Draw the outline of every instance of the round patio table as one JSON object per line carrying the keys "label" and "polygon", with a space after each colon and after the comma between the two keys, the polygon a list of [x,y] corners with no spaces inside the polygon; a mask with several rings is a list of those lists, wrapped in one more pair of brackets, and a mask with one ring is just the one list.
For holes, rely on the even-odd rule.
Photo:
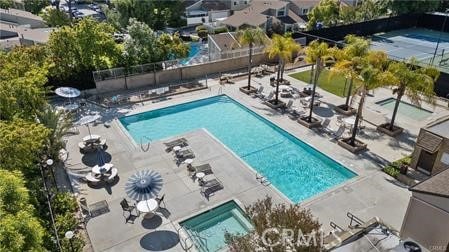
{"label": "round patio table", "polygon": [[97,174],[103,174],[109,172],[113,166],[113,165],[114,164],[108,163],[102,166],[95,165],[92,169],[92,173]]}
{"label": "round patio table", "polygon": [[98,135],[93,134],[91,135],[90,135],[83,137],[83,142],[95,142],[99,140],[100,138],[100,136]]}
{"label": "round patio table", "polygon": [[154,215],[154,211],[156,211],[158,207],[158,202],[154,199],[147,199],[149,200],[145,200],[138,202],[136,206],[137,210],[143,213],[145,213],[145,218],[152,218]]}

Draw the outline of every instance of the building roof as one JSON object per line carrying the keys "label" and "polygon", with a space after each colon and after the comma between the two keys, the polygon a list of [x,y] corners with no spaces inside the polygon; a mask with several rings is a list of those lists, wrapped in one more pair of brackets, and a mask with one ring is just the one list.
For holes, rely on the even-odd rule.
{"label": "building roof", "polygon": [[202,0],[202,3],[201,8],[203,8],[205,10],[210,11],[225,10],[229,10],[230,8],[230,6],[223,2],[215,0]]}
{"label": "building roof", "polygon": [[443,137],[449,139],[449,117],[443,117],[443,118],[429,125],[425,128],[426,130],[435,134]]}
{"label": "building roof", "polygon": [[[39,16],[35,15],[30,12],[25,11],[17,9],[10,8],[8,9],[1,9],[0,7],[0,17],[4,14],[8,14],[14,16],[21,17],[43,21],[43,19]],[[0,18],[1,19],[3,19],[4,18]]]}
{"label": "building roof", "polygon": [[441,172],[433,176],[428,179],[421,182],[410,188],[411,191],[434,195],[437,196],[449,198],[449,169],[446,169]]}
{"label": "building roof", "polygon": [[[0,37],[0,38],[4,39],[8,38],[9,39],[16,37],[20,37],[29,40],[31,40],[37,43],[45,43],[48,41],[50,34],[53,29],[51,28],[41,28],[33,29],[25,27],[17,26],[17,27],[5,25],[0,23],[0,31],[2,31],[2,36],[6,33],[5,37]],[[14,34],[14,36],[11,35]]]}
{"label": "building roof", "polygon": [[267,19],[267,16],[271,16],[269,10],[279,9],[287,6],[290,2],[282,1],[253,1],[250,6],[242,10],[234,12],[234,14],[222,22],[225,24],[234,27],[239,27],[245,24],[252,26],[259,26],[265,23]]}
{"label": "building roof", "polygon": [[318,5],[320,1],[321,0],[290,0],[290,2],[294,4],[300,8],[307,8]]}
{"label": "building roof", "polygon": [[222,33],[208,36],[217,47],[220,51],[225,51],[237,49],[242,47],[241,46],[237,40],[232,33],[226,32],[227,33]]}

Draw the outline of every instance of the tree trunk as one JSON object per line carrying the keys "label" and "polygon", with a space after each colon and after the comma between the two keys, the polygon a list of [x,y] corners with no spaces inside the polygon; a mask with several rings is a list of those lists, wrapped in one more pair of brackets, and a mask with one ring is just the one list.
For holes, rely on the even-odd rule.
{"label": "tree trunk", "polygon": [[308,122],[310,123],[312,122],[312,118],[314,102],[315,93],[319,75],[320,73],[320,69],[321,59],[318,58],[316,62],[316,65],[314,75],[313,85],[311,97],[310,104],[310,109],[308,118]]}
{"label": "tree trunk", "polygon": [[69,12],[69,17],[71,23],[72,20],[72,9],[71,0],[69,0],[67,1]]}
{"label": "tree trunk", "polygon": [[401,88],[398,92],[396,100],[395,105],[392,116],[389,127],[390,132],[391,130],[392,132],[394,128],[394,124],[400,102],[404,93],[404,90]]}
{"label": "tree trunk", "polygon": [[252,51],[253,45],[251,42],[249,45],[249,54],[248,71],[248,85],[247,89],[250,90],[251,86],[251,76],[252,60]]}
{"label": "tree trunk", "polygon": [[276,85],[275,98],[275,104],[279,104],[278,103],[279,87],[280,75],[282,65],[282,61],[280,59],[279,63],[277,75]]}
{"label": "tree trunk", "polygon": [[309,83],[312,83],[313,82],[314,72],[315,65],[312,65],[311,71],[310,74],[310,79]]}
{"label": "tree trunk", "polygon": [[349,110],[349,104],[350,98],[352,91],[353,82],[353,78],[351,77],[349,86],[348,91],[346,98],[346,102],[345,103],[347,110]]}
{"label": "tree trunk", "polygon": [[362,117],[362,113],[366,91],[364,90],[363,89],[361,97],[359,101],[359,104],[356,117],[355,120],[352,133],[349,144],[352,146],[355,146],[355,143],[358,127],[359,122],[361,115]]}
{"label": "tree trunk", "polygon": [[284,81],[283,80],[285,79],[283,79],[285,67],[285,64],[282,64],[281,72],[280,76],[280,80]]}

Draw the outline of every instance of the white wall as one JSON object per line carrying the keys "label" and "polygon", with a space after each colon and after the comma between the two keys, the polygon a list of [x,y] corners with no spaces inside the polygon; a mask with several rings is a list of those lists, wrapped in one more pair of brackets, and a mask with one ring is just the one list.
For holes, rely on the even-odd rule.
{"label": "white wall", "polygon": [[205,16],[203,17],[199,17],[187,18],[187,25],[191,25],[202,24],[202,22],[203,18],[206,22],[209,18],[209,16]]}

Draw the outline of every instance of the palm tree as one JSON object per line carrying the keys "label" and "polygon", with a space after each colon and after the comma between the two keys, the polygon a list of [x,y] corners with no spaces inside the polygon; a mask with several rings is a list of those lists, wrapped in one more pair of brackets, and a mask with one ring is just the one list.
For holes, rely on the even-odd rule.
{"label": "palm tree", "polygon": [[346,100],[344,105],[339,105],[338,107],[346,111],[350,110],[349,102],[352,94],[353,84],[359,73],[359,69],[362,58],[366,56],[368,52],[370,44],[369,41],[361,37],[358,37],[354,35],[349,35],[345,37],[346,46],[340,50],[336,50],[333,54],[337,61],[344,62],[338,65],[339,67],[335,66],[331,68],[331,72],[330,77],[336,74],[343,74],[349,81],[349,86],[348,91],[346,96]]}
{"label": "palm tree", "polygon": [[47,141],[46,146],[46,154],[56,161],[59,157],[59,151],[66,146],[62,138],[72,126],[71,116],[63,111],[59,111],[49,106],[46,108],[37,115],[38,121],[52,131]]}
{"label": "palm tree", "polygon": [[[387,54],[385,52],[377,51],[370,51],[362,60],[358,77],[361,82],[357,89],[355,93],[360,97],[356,115],[355,122],[353,127],[351,136],[348,143],[352,146],[356,146],[356,135],[358,131],[358,126],[360,119],[362,116],[363,108],[367,92],[374,89],[385,86],[391,85],[395,79],[391,72],[388,71],[388,63],[389,63]],[[339,62],[335,65],[343,64],[346,62]]]}
{"label": "palm tree", "polygon": [[277,56],[279,61],[278,66],[276,85],[276,94],[274,104],[278,104],[279,84],[281,73],[284,69],[284,64],[287,62],[291,62],[294,54],[301,50],[301,46],[290,36],[282,36],[275,33],[272,38],[271,44],[266,48],[266,52],[271,60]]}
{"label": "palm tree", "polygon": [[314,70],[313,87],[311,97],[309,117],[308,115],[307,120],[310,124],[312,122],[312,118],[314,99],[317,85],[319,77],[321,73],[324,68],[326,63],[329,59],[331,57],[328,44],[323,42],[319,42],[318,40],[313,40],[308,46],[305,50],[306,57],[305,59],[307,63],[315,63]]}
{"label": "palm tree", "polygon": [[439,71],[432,67],[416,68],[416,61],[413,57],[409,62],[395,62],[390,64],[389,71],[395,76],[395,82],[393,90],[393,94],[397,95],[395,105],[390,123],[386,124],[385,129],[387,126],[389,131],[393,131],[395,127],[394,124],[400,102],[404,95],[408,97],[414,104],[420,105],[423,100],[425,100],[430,103],[434,103],[434,83],[437,79],[439,75]]}
{"label": "palm tree", "polygon": [[248,84],[247,88],[249,92],[251,85],[251,76],[252,60],[253,48],[254,46],[258,46],[266,44],[267,40],[267,38],[265,34],[262,29],[258,28],[254,28],[250,29],[240,30],[237,34],[238,42],[242,45],[248,45],[249,47],[249,51],[248,72]]}

